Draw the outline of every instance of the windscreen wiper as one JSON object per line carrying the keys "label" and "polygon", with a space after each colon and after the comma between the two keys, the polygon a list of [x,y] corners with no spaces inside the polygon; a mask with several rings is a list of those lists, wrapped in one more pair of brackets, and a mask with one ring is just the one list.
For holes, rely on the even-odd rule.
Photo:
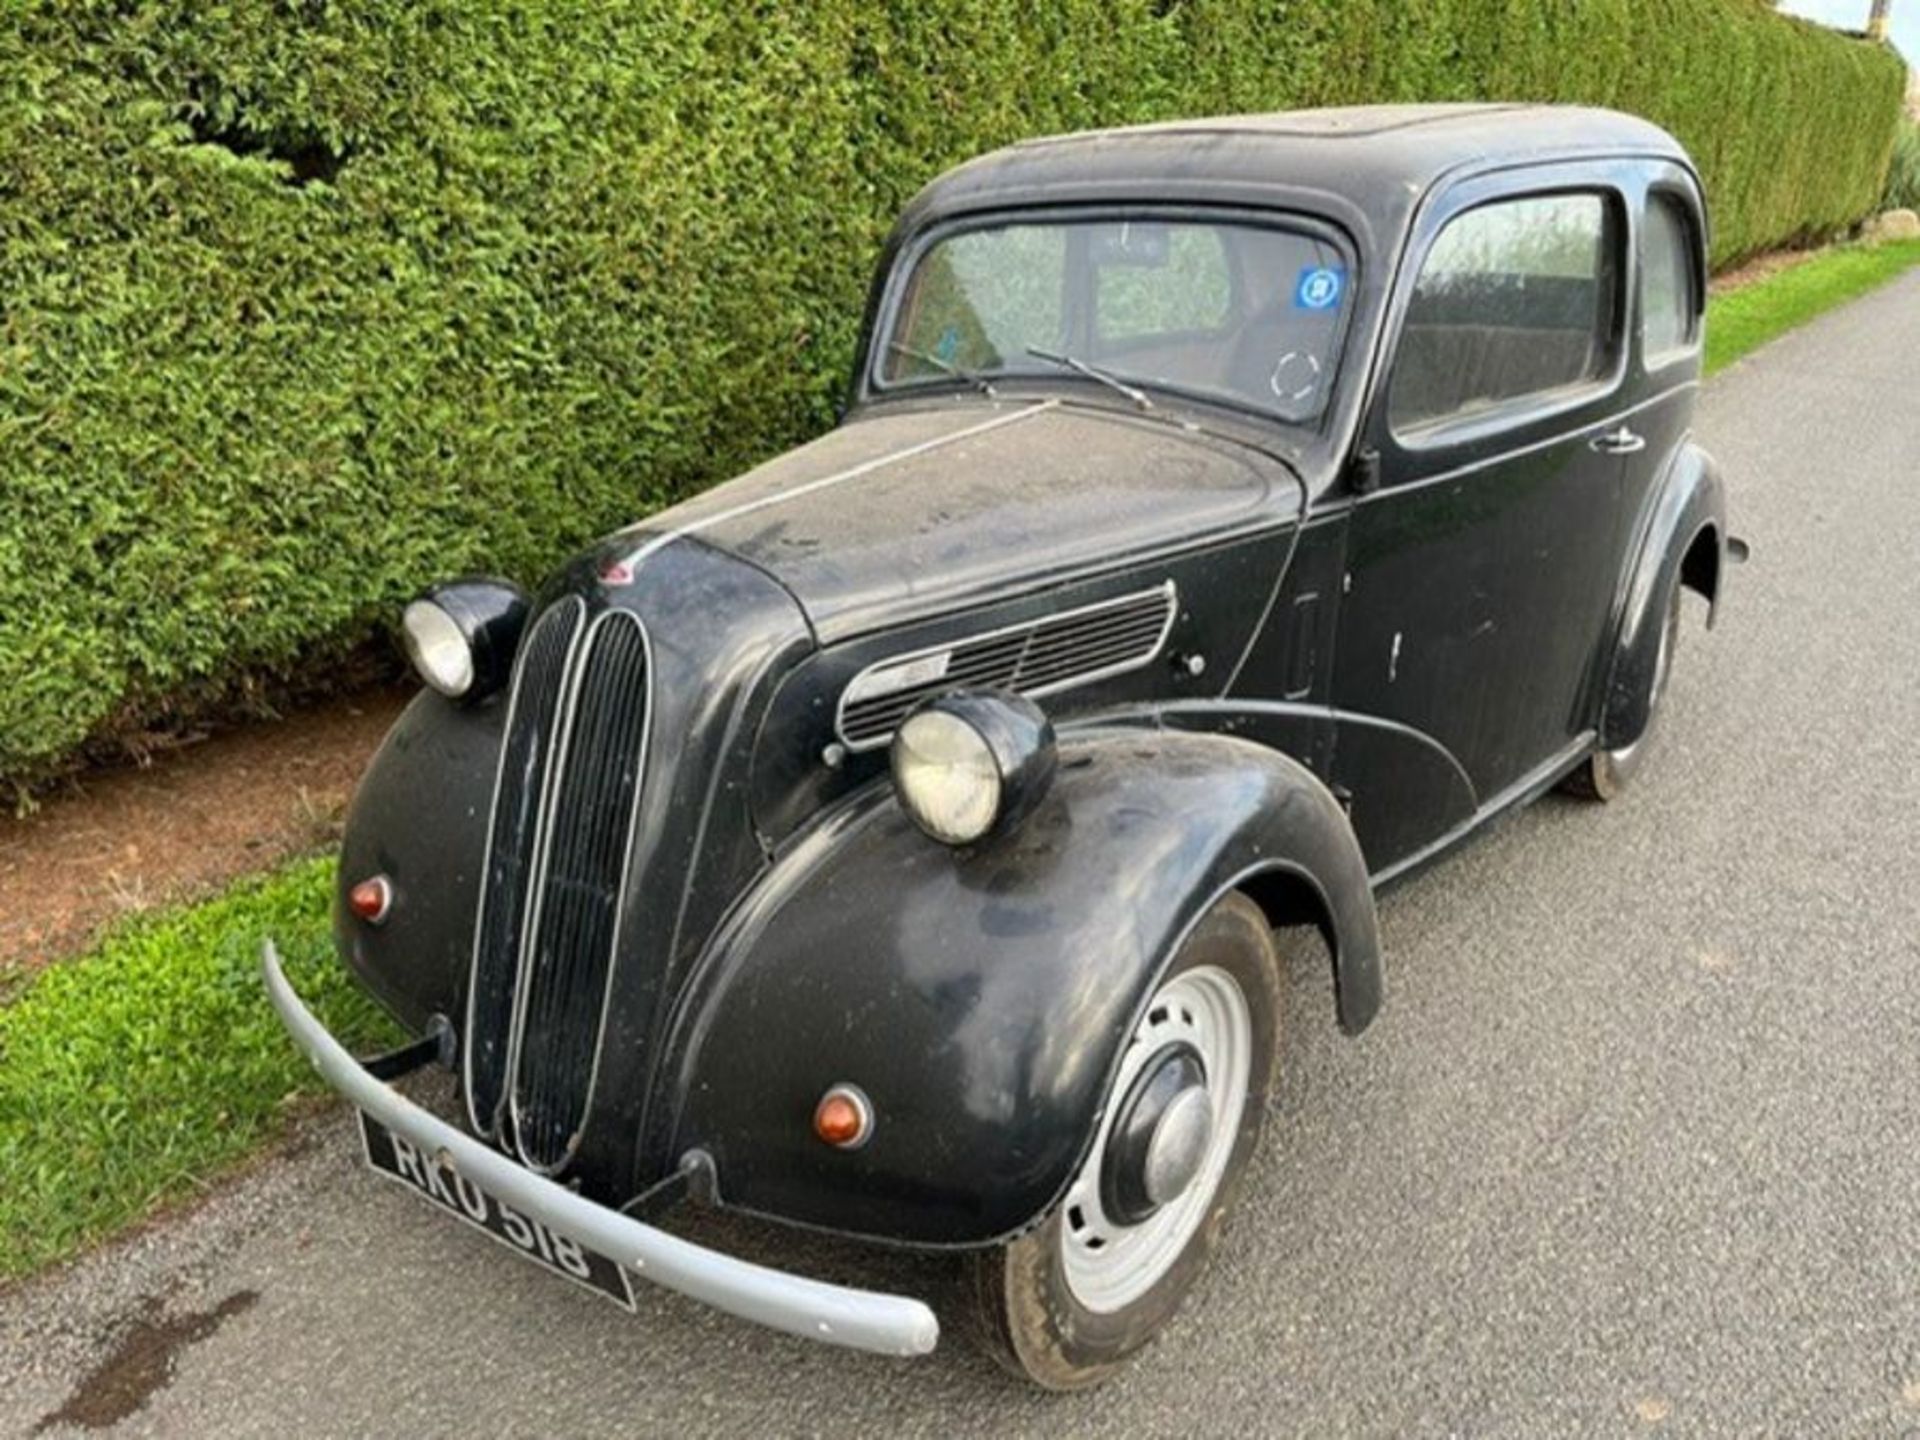
{"label": "windscreen wiper", "polygon": [[888,341],[889,349],[926,364],[972,385],[989,398],[998,398],[994,387],[984,376],[955,364],[931,353],[920,350],[897,341]]}
{"label": "windscreen wiper", "polygon": [[1034,357],[1072,370],[1109,387],[1129,399],[1142,411],[1154,409],[1153,404],[1145,392],[1114,374],[1098,368],[1076,357],[1029,346],[1025,352]]}

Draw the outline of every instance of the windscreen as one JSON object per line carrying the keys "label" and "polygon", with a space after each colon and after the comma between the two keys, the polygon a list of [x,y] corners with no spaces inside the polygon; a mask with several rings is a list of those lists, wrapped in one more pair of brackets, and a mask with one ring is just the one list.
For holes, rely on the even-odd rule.
{"label": "windscreen", "polygon": [[1325,238],[1277,225],[1185,218],[1100,218],[995,224],[952,233],[919,253],[886,332],[877,372],[884,387],[1074,372],[1074,361],[1133,386],[1219,400],[1293,422],[1312,422],[1327,404],[1351,280],[1341,252]]}

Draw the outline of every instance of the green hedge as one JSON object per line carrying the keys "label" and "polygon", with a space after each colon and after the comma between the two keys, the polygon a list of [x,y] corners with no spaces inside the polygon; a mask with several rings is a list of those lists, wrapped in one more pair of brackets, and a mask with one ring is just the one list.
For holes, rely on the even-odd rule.
{"label": "green hedge", "polygon": [[499,0],[242,0],[222,5],[106,0],[7,0],[0,45],[0,776],[30,777],[93,736],[295,667],[320,674],[425,579],[477,567],[531,576],[580,539],[722,476],[829,423],[874,255],[895,208],[941,167],[1020,135],[1178,114],[1406,98],[1519,97],[1611,103],[1666,122],[1700,157],[1717,205],[1716,259],[1848,224],[1879,196],[1902,78],[1892,53],[1776,16],[1761,0],[1051,0],[815,0],[811,4],[503,3]]}
{"label": "green hedge", "polygon": [[1888,208],[1920,208],[1920,121],[1905,118],[1899,127],[1888,171],[1883,203]]}

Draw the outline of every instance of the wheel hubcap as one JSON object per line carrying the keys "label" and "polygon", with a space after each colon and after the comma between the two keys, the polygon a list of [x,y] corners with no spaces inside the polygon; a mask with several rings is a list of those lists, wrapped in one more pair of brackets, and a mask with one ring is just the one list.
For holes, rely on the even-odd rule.
{"label": "wheel hubcap", "polygon": [[1253,1057],[1251,1013],[1239,985],[1226,970],[1203,965],[1174,976],[1155,995],[1129,1043],[1111,1093],[1117,1098],[1065,1200],[1061,1238],[1064,1278],[1078,1302],[1098,1314],[1120,1310],[1152,1288],[1172,1267],[1207,1216],[1239,1133]]}
{"label": "wheel hubcap", "polygon": [[1210,1144],[1212,1129],[1211,1099],[1204,1085],[1184,1088],[1164,1111],[1154,1129],[1144,1161],[1143,1189],[1156,1207],[1168,1204],[1179,1196],[1198,1174]]}
{"label": "wheel hubcap", "polygon": [[1101,1206],[1110,1218],[1126,1226],[1140,1223],[1180,1194],[1200,1170],[1211,1128],[1211,1102],[1207,1093],[1205,1067],[1193,1045],[1184,1040],[1163,1046],[1148,1058],[1114,1110],[1102,1158],[1100,1177]]}

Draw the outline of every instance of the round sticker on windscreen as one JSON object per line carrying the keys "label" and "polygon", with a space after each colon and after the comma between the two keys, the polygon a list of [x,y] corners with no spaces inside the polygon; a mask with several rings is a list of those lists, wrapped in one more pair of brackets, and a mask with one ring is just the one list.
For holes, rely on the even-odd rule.
{"label": "round sticker on windscreen", "polygon": [[1327,310],[1338,304],[1344,285],[1343,271],[1335,267],[1311,266],[1302,270],[1296,286],[1295,303],[1298,308],[1313,310]]}

